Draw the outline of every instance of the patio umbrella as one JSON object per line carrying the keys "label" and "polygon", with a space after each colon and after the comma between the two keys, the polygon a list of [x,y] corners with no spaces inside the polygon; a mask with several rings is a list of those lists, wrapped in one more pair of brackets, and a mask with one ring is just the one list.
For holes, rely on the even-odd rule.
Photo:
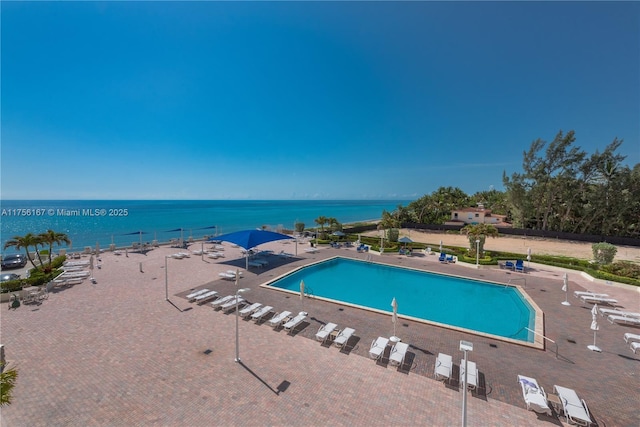
{"label": "patio umbrella", "polygon": [[305,285],[303,280],[301,280],[300,285],[300,299],[303,300],[305,288]]}
{"label": "patio umbrella", "polygon": [[598,352],[599,352],[603,351],[596,345],[596,335],[599,328],[597,321],[597,304],[595,304],[592,310],[592,322],[590,328],[590,329],[594,331],[594,341],[593,345],[586,346],[590,349],[590,350]]}
{"label": "patio umbrella", "polygon": [[527,250],[527,255],[528,267],[530,267],[531,255],[531,249],[530,246]]}
{"label": "patio umbrella", "polygon": [[396,336],[396,332],[397,314],[397,303],[395,297],[394,297],[391,303],[392,309],[393,307],[392,322],[394,326],[394,336]]}
{"label": "patio umbrella", "polygon": [[441,239],[440,242],[439,252],[442,253],[443,247],[443,242]]}
{"label": "patio umbrella", "polygon": [[[250,249],[267,242],[289,239],[293,239],[293,237],[283,234],[260,229],[252,229],[250,230],[245,230],[222,235],[209,239],[212,240],[225,241],[233,243],[248,251]],[[247,255],[246,263],[246,267],[248,270],[248,257]]]}
{"label": "patio umbrella", "polygon": [[563,276],[563,284],[562,291],[566,292],[565,293],[565,301],[561,303],[563,304],[561,305],[569,306],[570,304],[568,300],[568,274],[565,272]]}
{"label": "patio umbrella", "polygon": [[408,237],[404,236],[398,240],[398,242],[406,244],[404,246],[406,249],[407,244],[414,242]]}
{"label": "patio umbrella", "polygon": [[99,257],[100,251],[100,246],[98,241],[97,240],[96,245],[95,251],[96,257]]}

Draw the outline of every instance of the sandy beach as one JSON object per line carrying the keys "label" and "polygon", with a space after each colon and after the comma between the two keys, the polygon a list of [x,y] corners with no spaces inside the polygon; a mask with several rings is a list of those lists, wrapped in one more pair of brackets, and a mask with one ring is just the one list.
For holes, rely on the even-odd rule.
{"label": "sandy beach", "polygon": [[[162,246],[145,253],[102,254],[100,268],[93,271],[96,282],[56,288],[41,305],[23,305],[17,310],[2,309],[1,330],[8,361],[21,370],[12,405],[2,408],[2,426],[107,426],[280,425],[284,426],[411,425],[450,426],[460,422],[461,392],[456,378],[446,385],[432,377],[437,353],[453,355],[456,377],[461,357],[459,340],[473,341],[474,349],[470,357],[479,367],[480,385],[468,398],[468,425],[514,426],[567,425],[555,411],[551,417],[526,410],[516,378],[519,373],[536,378],[549,394],[556,383],[574,389],[587,403],[597,425],[634,426],[640,422],[637,406],[638,387],[636,379],[639,359],[622,339],[623,332],[639,333],[639,329],[611,323],[599,316],[598,345],[604,350],[599,354],[586,349],[593,341],[590,307],[569,293],[570,307],[559,304],[567,297],[561,289],[563,271],[534,264],[525,276],[496,268],[476,269],[453,264],[440,264],[434,256],[402,257],[390,254],[373,257],[376,262],[505,283],[515,278],[525,283],[523,288],[544,312],[544,334],[554,341],[541,350],[402,318],[401,339],[410,344],[407,363],[400,369],[368,358],[369,344],[378,336],[391,336],[390,316],[314,299],[262,288],[261,284],[308,263],[335,256],[362,258],[353,248],[336,249],[321,247],[317,253],[307,253],[308,244],[275,242],[259,247],[273,252],[266,267],[245,269],[240,249],[224,242],[224,258],[214,259],[192,253],[208,245],[198,242],[190,246],[191,257],[182,259],[166,258],[182,250]],[[304,308],[310,316],[294,334],[249,321],[239,320],[239,349],[242,363],[235,363],[235,315],[188,302],[184,296],[196,289],[207,288],[226,296],[235,292],[235,282],[219,278],[219,273],[232,269],[245,271],[239,285],[251,289],[246,299],[274,307],[274,312]],[[587,289],[612,295],[626,311],[640,311],[640,293],[634,288],[589,281],[576,272],[568,272],[570,291]],[[320,326],[330,321],[357,329],[354,340],[346,351],[320,343],[313,337]],[[588,249],[590,245],[566,243],[563,250],[542,241],[499,238],[488,241],[513,252],[517,246],[534,250],[561,250],[575,256],[577,245]],[[465,236],[424,234],[425,243],[431,243],[464,244]],[[421,233],[411,232],[411,239],[422,241]],[[282,252],[294,255],[288,258],[276,255]],[[638,254],[629,250],[631,260]]]}

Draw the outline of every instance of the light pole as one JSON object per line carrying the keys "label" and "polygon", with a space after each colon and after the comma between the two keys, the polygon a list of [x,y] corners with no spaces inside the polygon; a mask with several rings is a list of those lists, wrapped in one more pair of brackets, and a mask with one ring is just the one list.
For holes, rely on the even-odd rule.
{"label": "light pole", "polygon": [[168,269],[168,264],[167,260],[169,257],[170,256],[165,256],[165,300],[167,301],[169,300],[168,295],[168,272],[167,267]]}
{"label": "light pole", "polygon": [[466,410],[467,402],[466,404],[467,394],[467,390],[468,356],[467,352],[473,351],[473,344],[467,341],[461,340],[459,349],[464,352],[464,364],[463,385],[463,389],[462,418],[462,426],[466,427]]}
{"label": "light pole", "polygon": [[[235,358],[235,362],[241,362],[239,354],[239,299],[239,295],[250,290],[249,288],[242,288],[237,290],[235,295],[236,321],[236,341]],[[236,271],[236,278],[239,273],[240,272]],[[236,281],[237,284],[237,278]]]}
{"label": "light pole", "polygon": [[479,269],[479,247],[480,239],[476,239],[476,268]]}

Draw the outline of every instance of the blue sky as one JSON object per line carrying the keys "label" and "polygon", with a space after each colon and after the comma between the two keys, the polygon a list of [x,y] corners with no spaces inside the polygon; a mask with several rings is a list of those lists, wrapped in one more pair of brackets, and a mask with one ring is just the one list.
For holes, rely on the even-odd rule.
{"label": "blue sky", "polygon": [[558,131],[576,130],[577,144],[589,153],[601,150],[616,137],[625,139],[621,150],[630,166],[640,162],[640,7],[639,3],[573,2],[284,2],[272,3],[192,2],[2,2],[1,187],[2,199],[415,199],[442,186],[456,186],[468,193],[502,187],[502,173],[521,172],[523,153],[537,137],[550,142]]}

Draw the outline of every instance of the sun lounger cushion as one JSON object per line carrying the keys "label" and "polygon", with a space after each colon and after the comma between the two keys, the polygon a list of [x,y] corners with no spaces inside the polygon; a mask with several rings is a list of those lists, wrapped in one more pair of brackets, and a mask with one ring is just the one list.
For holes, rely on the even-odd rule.
{"label": "sun lounger cushion", "polygon": [[266,314],[270,312],[273,308],[272,306],[265,306],[259,309],[251,315],[251,318],[256,322],[260,321]]}
{"label": "sun lounger cushion", "polygon": [[624,341],[628,343],[634,341],[640,341],[640,335],[631,333],[625,333],[624,336]]}

